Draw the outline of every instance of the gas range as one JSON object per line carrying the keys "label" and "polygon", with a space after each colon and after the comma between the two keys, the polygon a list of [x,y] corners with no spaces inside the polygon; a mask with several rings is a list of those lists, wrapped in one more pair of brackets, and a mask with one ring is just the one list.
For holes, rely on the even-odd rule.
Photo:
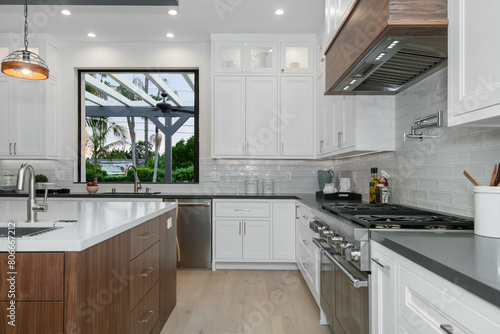
{"label": "gas range", "polygon": [[399,205],[377,205],[358,203],[326,203],[321,206],[327,210],[364,227],[369,228],[414,229],[425,229],[470,230],[474,229],[474,224],[473,219],[442,214]]}
{"label": "gas range", "polygon": [[322,249],[326,243],[332,247],[329,251],[333,251],[360,270],[365,271],[370,271],[369,245],[369,229],[420,229],[433,230],[437,229],[448,230],[473,230],[474,226],[473,219],[460,217],[398,205],[376,205],[360,203],[324,203],[321,209],[316,212],[316,220],[310,223],[310,229],[317,233],[317,237],[323,240]]}

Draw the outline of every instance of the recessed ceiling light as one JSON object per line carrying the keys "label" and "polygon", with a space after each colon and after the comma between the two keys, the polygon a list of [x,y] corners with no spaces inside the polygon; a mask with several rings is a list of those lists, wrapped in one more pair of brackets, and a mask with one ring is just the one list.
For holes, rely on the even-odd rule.
{"label": "recessed ceiling light", "polygon": [[284,14],[284,10],[280,9],[279,9],[275,11],[275,14],[278,15],[283,15]]}
{"label": "recessed ceiling light", "polygon": [[169,15],[176,15],[179,13],[174,9],[170,9],[168,12]]}
{"label": "recessed ceiling light", "polygon": [[68,16],[72,14],[71,13],[69,10],[66,9],[62,9],[64,10],[61,10],[61,14]]}
{"label": "recessed ceiling light", "polygon": [[88,33],[87,36],[93,38],[97,37],[96,36],[96,34],[91,32],[92,33]]}
{"label": "recessed ceiling light", "polygon": [[174,36],[174,34],[172,33],[168,33],[165,35],[169,38],[173,38]]}

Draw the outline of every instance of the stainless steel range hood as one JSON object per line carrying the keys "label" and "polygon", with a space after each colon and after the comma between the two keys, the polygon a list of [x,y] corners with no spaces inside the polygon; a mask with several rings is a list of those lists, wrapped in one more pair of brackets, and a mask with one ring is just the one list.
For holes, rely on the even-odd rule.
{"label": "stainless steel range hood", "polygon": [[359,0],[327,51],[326,56],[326,94],[394,94],[401,91],[447,65],[447,19],[446,0],[427,0],[423,1],[405,0]]}

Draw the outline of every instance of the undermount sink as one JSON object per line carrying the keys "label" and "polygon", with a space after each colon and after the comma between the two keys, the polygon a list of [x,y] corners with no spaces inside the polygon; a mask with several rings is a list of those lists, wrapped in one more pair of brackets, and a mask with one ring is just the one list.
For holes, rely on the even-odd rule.
{"label": "undermount sink", "polygon": [[[5,238],[9,236],[18,238],[21,237],[30,237],[56,230],[63,228],[61,227],[17,227],[14,229],[10,229],[6,227],[0,227],[0,238]],[[9,230],[14,232],[9,233]]]}
{"label": "undermount sink", "polygon": [[[41,221],[33,223],[19,222],[10,222],[0,221],[0,238],[5,238],[9,236],[16,237],[29,237],[49,232],[63,228],[68,226],[77,224],[77,220],[66,219],[68,220],[46,221]],[[11,233],[9,234],[8,230],[15,230],[15,235]]]}

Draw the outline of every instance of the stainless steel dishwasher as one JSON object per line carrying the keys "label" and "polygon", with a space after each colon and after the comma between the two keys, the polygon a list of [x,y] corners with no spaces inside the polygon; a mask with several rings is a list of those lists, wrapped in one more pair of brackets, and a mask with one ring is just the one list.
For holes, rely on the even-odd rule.
{"label": "stainless steel dishwasher", "polygon": [[187,198],[185,199],[164,199],[165,202],[178,202],[178,207],[176,212],[177,220],[177,268],[204,268],[212,269],[212,263],[212,200],[204,198]]}

